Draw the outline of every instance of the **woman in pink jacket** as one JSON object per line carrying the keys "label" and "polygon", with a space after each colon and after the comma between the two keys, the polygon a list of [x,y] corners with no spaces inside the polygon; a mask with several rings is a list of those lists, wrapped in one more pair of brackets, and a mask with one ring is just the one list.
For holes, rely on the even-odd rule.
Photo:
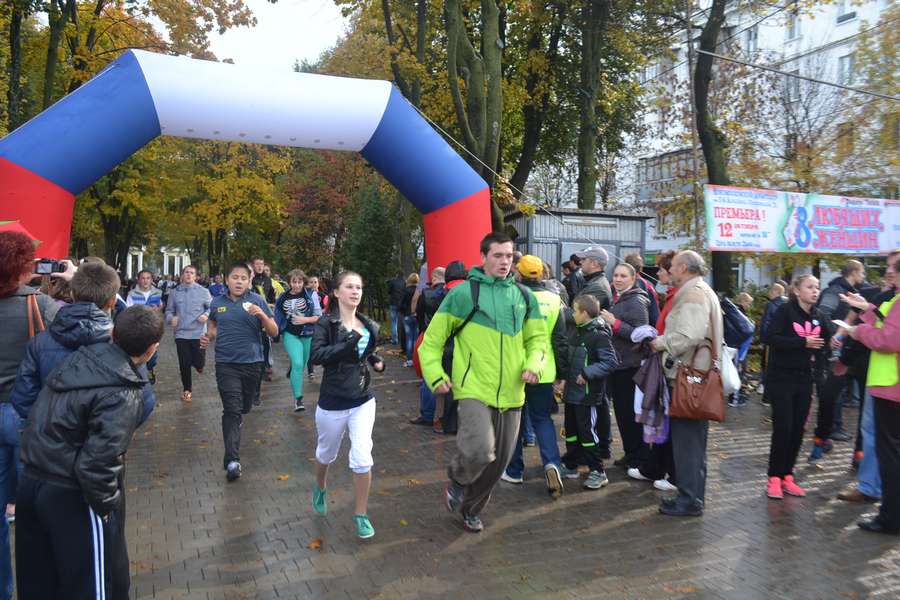
{"label": "woman in pink jacket", "polygon": [[[858,522],[859,527],[865,530],[879,533],[900,534],[900,293],[878,306],[870,305],[858,294],[841,295],[848,304],[863,311],[860,317],[861,324],[849,329],[849,335],[862,343],[872,351],[867,375],[867,392],[874,400],[876,449],[882,483],[882,501],[879,514],[874,519]],[[887,275],[895,278],[900,271],[900,248],[890,253],[887,260]]]}

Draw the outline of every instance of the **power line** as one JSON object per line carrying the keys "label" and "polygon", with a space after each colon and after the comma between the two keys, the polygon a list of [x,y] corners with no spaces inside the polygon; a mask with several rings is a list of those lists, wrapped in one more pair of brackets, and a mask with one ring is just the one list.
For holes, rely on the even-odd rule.
{"label": "power line", "polygon": [[763,65],[752,63],[738,59],[724,56],[719,54],[698,49],[697,52],[719,59],[749,67],[763,70],[786,76],[808,81],[814,83],[830,86],[861,94],[867,95],[889,100],[898,101],[900,97],[868,91],[863,89],[844,85],[798,74],[788,72],[771,67]]}
{"label": "power line", "polygon": [[786,63],[795,61],[810,55],[825,51],[837,46],[841,45],[866,33],[880,28],[900,20],[900,16],[880,23],[854,34],[812,49],[797,55],[786,58],[772,63],[772,65],[780,66]]}
{"label": "power line", "polygon": [[[746,27],[738,31],[716,45],[723,45],[743,33],[755,27],[764,21],[790,7],[790,4],[785,4]],[[668,69],[644,81],[643,84],[644,85],[669,73],[677,69],[689,61],[684,60]]]}

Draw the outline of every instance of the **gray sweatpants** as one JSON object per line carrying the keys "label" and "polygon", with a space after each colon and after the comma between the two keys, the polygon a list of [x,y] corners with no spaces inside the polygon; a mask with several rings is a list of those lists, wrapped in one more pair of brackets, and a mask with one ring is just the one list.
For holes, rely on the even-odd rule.
{"label": "gray sweatpants", "polygon": [[458,415],[459,423],[456,439],[458,451],[451,461],[448,471],[449,478],[464,488],[463,514],[470,516],[478,515],[487,504],[493,489],[505,470],[515,449],[521,416],[521,409],[508,409],[504,411],[489,407],[480,401],[472,399],[459,400]]}

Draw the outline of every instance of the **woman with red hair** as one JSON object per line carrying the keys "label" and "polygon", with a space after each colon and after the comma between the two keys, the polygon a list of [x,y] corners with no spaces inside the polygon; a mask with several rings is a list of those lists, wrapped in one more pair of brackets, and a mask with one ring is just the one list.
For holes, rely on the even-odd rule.
{"label": "woman with red hair", "polygon": [[[40,322],[47,326],[55,316],[58,306],[51,298],[25,285],[33,276],[35,253],[35,243],[25,234],[18,232],[0,232],[0,329],[3,333],[0,349],[0,507],[4,508],[15,498],[16,471],[19,467],[19,431],[22,427],[21,419],[9,402],[10,393],[29,338],[38,331]],[[0,600],[9,600],[12,596],[13,580],[9,539],[9,526],[4,515],[0,515]],[[31,319],[29,319],[29,304],[31,308]]]}

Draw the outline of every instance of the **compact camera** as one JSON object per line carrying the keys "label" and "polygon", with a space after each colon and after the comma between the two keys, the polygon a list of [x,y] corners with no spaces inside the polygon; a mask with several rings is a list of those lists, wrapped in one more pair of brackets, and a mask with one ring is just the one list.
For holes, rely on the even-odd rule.
{"label": "compact camera", "polygon": [[48,275],[54,273],[61,273],[66,271],[66,265],[61,261],[49,259],[40,259],[35,261],[34,272],[35,274],[44,275]]}

